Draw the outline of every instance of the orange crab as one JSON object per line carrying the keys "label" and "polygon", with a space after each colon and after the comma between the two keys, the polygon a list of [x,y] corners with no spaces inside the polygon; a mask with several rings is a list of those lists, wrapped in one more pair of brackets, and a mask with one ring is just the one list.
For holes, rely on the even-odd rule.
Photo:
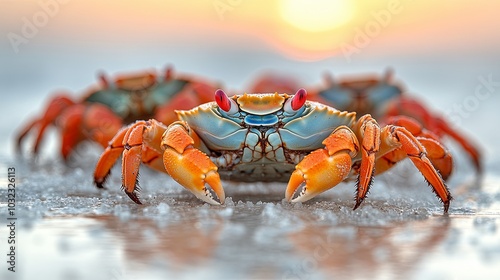
{"label": "orange crab", "polygon": [[[447,136],[458,142],[469,155],[478,174],[482,174],[481,154],[474,144],[464,136],[451,127],[441,116],[431,112],[418,100],[408,95],[406,91],[402,85],[394,81],[394,72],[389,68],[383,76],[370,75],[334,80],[331,75],[325,75],[325,85],[309,90],[311,99],[334,107],[340,110],[357,112],[359,115],[370,114],[382,124],[394,124],[405,127],[415,135],[424,134],[429,138],[440,142],[443,137]],[[264,92],[277,87],[287,92],[298,87],[297,81],[288,77],[269,73],[258,78],[251,86],[252,92]],[[441,175],[446,181],[452,172],[452,163],[448,169],[441,168]]]}
{"label": "orange crab", "polygon": [[294,95],[269,93],[235,95],[229,98],[222,90],[215,91],[215,101],[203,104],[192,109],[176,111],[179,120],[167,126],[156,120],[138,121],[121,130],[112,140],[99,159],[94,174],[94,181],[98,187],[102,187],[114,164],[122,154],[122,182],[125,193],[136,203],[141,203],[137,194],[139,166],[143,163],[166,173],[201,200],[211,204],[224,203],[225,195],[220,178],[235,181],[273,181],[288,182],[285,194],[287,200],[293,202],[303,202],[335,186],[346,178],[357,176],[355,209],[361,205],[371,185],[374,176],[385,171],[404,158],[409,158],[425,178],[444,205],[444,213],[448,211],[452,197],[440,173],[451,168],[451,157],[440,143],[423,131],[411,131],[411,125],[401,118],[402,125],[389,123],[381,128],[373,117],[367,114],[357,118],[355,112],[340,111],[332,107],[307,99],[307,90],[299,89]]}
{"label": "orange crab", "polygon": [[33,150],[34,154],[38,153],[40,144],[47,127],[54,126],[61,131],[61,154],[65,160],[77,144],[85,140],[96,142],[105,148],[116,133],[125,125],[139,119],[154,118],[168,123],[176,120],[174,109],[186,109],[211,100],[213,92],[216,88],[214,84],[196,77],[175,75],[170,66],[161,76],[153,72],[144,72],[119,76],[113,79],[108,79],[103,73],[98,76],[100,83],[87,90],[83,97],[75,100],[67,93],[60,93],[51,99],[44,113],[27,124],[19,133],[17,139],[17,148],[20,153],[22,146],[22,142],[29,133],[37,129]]}

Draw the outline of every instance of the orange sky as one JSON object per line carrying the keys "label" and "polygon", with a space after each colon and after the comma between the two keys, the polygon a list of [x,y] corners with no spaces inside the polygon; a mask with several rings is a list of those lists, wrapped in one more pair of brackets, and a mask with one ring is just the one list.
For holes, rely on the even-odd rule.
{"label": "orange sky", "polygon": [[[9,33],[21,34],[25,21],[43,20],[43,3],[55,12],[49,16],[46,25],[41,26],[35,38],[37,42],[48,42],[66,44],[92,44],[97,41],[118,44],[132,44],[136,42],[164,43],[181,41],[185,43],[230,44],[243,48],[270,48],[291,58],[310,60],[319,59],[345,52],[350,47],[363,48],[368,45],[379,52],[437,50],[459,51],[465,49],[496,49],[500,44],[500,20],[496,20],[500,5],[499,1],[464,1],[460,0],[434,1],[413,1],[311,0],[307,1],[285,0],[205,0],[201,1],[155,0],[134,1],[112,0],[101,1],[95,0],[21,0],[13,1],[1,0],[0,5],[0,34],[5,37]],[[364,36],[365,40],[362,45],[359,39]]]}

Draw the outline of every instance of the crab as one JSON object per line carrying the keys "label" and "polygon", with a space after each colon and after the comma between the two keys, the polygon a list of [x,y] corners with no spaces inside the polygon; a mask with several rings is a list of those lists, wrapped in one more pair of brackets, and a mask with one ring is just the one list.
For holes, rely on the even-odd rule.
{"label": "crab", "polygon": [[138,182],[139,166],[143,163],[166,173],[201,200],[210,204],[217,205],[224,203],[225,195],[221,180],[243,181],[288,182],[285,192],[286,200],[292,202],[304,202],[348,179],[357,177],[354,209],[358,208],[366,197],[375,176],[387,170],[404,158],[408,158],[420,172],[443,204],[446,214],[452,197],[440,173],[444,169],[450,168],[451,157],[441,143],[421,131],[412,131],[406,128],[405,119],[401,119],[402,125],[389,123],[381,127],[371,115],[366,114],[358,118],[356,112],[341,111],[318,102],[307,100],[307,91],[301,88],[292,95],[285,93],[258,93],[229,96],[219,88],[214,94],[215,100],[198,106],[190,110],[176,110],[178,120],[168,125],[154,119],[138,121],[124,128],[114,137],[97,162],[94,174],[94,182],[98,188],[103,188],[112,167],[122,154],[122,186],[124,191],[135,203],[140,204]]}
{"label": "crab", "polygon": [[[425,131],[427,137],[440,141],[445,137],[449,137],[458,143],[469,156],[472,162],[477,174],[482,175],[482,164],[481,155],[477,147],[468,139],[456,130],[441,116],[432,112],[423,105],[420,101],[413,97],[409,96],[403,86],[395,82],[393,77],[395,73],[389,68],[382,77],[372,76],[368,76],[341,80],[337,82],[330,76],[325,75],[326,86],[314,93],[314,99],[320,102],[324,102],[342,110],[355,111],[359,114],[370,114],[382,123],[391,123],[401,125],[409,124],[406,128],[411,131],[420,130]],[[446,180],[451,175],[452,169],[446,172],[443,169],[441,175]]]}
{"label": "crab", "polygon": [[[402,85],[394,81],[394,73],[391,69],[387,69],[383,76],[369,75],[342,79],[335,81],[330,74],[324,75],[325,85],[308,90],[310,94],[309,99],[332,106],[340,110],[357,112],[359,115],[370,114],[381,124],[395,124],[404,126],[414,134],[424,134],[428,137],[440,142],[447,136],[458,142],[470,157],[478,175],[482,174],[482,165],[481,155],[478,149],[469,139],[453,128],[445,119],[429,110],[418,100],[408,94]],[[263,92],[275,88],[279,88],[286,91],[298,87],[297,80],[286,76],[266,73],[266,75],[260,76],[249,87],[256,92]],[[453,163],[449,162],[449,170],[441,169],[441,176],[446,180],[451,176]]]}
{"label": "crab", "polygon": [[41,141],[43,137],[47,127],[54,126],[61,131],[61,155],[66,161],[76,145],[85,140],[89,140],[97,143],[104,148],[117,132],[125,125],[140,119],[154,118],[167,123],[174,121],[176,117],[173,109],[188,109],[205,102],[212,100],[212,93],[217,87],[210,82],[195,77],[174,75],[172,67],[168,67],[162,75],[151,71],[118,76],[112,80],[102,73],[97,76],[100,83],[87,90],[82,98],[74,99],[70,94],[63,92],[56,95],[50,100],[42,116],[36,118],[23,127],[17,137],[17,152],[22,153],[22,143],[26,136],[35,130],[36,136],[33,147],[33,154],[38,154]]}

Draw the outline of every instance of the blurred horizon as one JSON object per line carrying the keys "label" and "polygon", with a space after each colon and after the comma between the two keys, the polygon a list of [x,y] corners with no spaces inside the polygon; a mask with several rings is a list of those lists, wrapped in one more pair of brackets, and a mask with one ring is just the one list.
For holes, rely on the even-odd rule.
{"label": "blurred horizon", "polygon": [[[318,0],[309,1],[291,0],[257,1],[233,0],[210,0],[199,1],[151,0],[140,1],[0,0],[0,52],[2,56],[0,66],[0,90],[3,96],[2,109],[6,116],[0,128],[11,137],[3,140],[10,153],[12,149],[11,134],[23,123],[40,112],[51,95],[63,89],[76,97],[95,82],[97,72],[104,71],[110,75],[147,70],[161,70],[171,64],[178,73],[190,73],[218,81],[231,90],[244,90],[257,75],[270,71],[293,76],[306,86],[321,85],[323,73],[328,72],[337,77],[361,74],[381,74],[389,67],[395,70],[395,78],[421,99],[434,111],[445,113],[474,93],[479,77],[493,76],[493,80],[499,80],[500,36],[495,35],[500,28],[500,21],[496,15],[500,2],[488,1],[440,1],[378,0],[374,1]],[[487,127],[477,126],[472,117],[462,120],[462,130],[475,139],[481,139],[488,131]],[[483,110],[495,105],[484,101],[478,111],[490,119],[495,111]]]}
{"label": "blurred horizon", "polygon": [[[0,4],[1,34],[5,34],[4,47],[10,49],[11,54],[25,52],[38,45],[59,50],[65,47],[97,49],[105,47],[139,47],[144,45],[158,48],[196,44],[197,48],[235,48],[247,50],[275,52],[294,60],[315,61],[346,54],[354,47],[359,53],[390,54],[462,53],[472,51],[494,52],[500,45],[500,37],[494,35],[500,26],[496,13],[500,3],[492,1],[442,1],[378,0],[374,1],[320,0],[305,1],[295,0],[255,1],[233,0],[209,0],[196,2],[168,0],[125,1],[111,0],[105,2],[93,0],[82,2],[66,0],[31,0],[17,1],[1,0]],[[17,40],[14,34],[24,37],[25,41]]]}

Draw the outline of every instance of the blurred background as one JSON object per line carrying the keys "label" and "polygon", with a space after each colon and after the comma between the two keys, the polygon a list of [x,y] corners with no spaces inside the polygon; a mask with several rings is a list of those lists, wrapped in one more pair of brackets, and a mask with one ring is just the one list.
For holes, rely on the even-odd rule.
{"label": "blurred background", "polygon": [[[131,279],[169,275],[177,279],[210,278],[233,278],[222,273],[226,268],[242,278],[325,279],[329,272],[341,272],[339,277],[356,278],[457,279],[494,278],[500,258],[499,230],[499,187],[500,147],[497,143],[500,94],[500,1],[432,0],[386,0],[202,0],[194,1],[160,0],[127,1],[123,0],[0,0],[0,109],[2,113],[0,147],[0,166],[15,164],[23,187],[20,206],[25,226],[18,230],[23,241],[24,279],[43,274],[62,279]],[[153,184],[144,191],[151,204],[140,209],[121,196],[118,188],[102,195],[93,188],[88,175],[94,164],[68,171],[51,161],[58,158],[59,137],[54,131],[46,136],[42,150],[49,162],[39,169],[14,160],[14,134],[21,125],[42,111],[49,96],[62,89],[77,97],[91,85],[97,83],[96,74],[101,70],[111,75],[149,70],[161,71],[171,64],[178,73],[191,73],[220,82],[234,92],[243,92],[257,75],[270,71],[294,77],[306,86],[321,85],[324,72],[339,78],[361,74],[382,74],[389,67],[395,71],[395,78],[406,86],[412,96],[422,100],[433,111],[443,116],[481,148],[485,159],[486,175],[482,191],[472,192],[460,185],[475,175],[466,155],[453,143],[447,142],[457,160],[457,171],[449,184],[456,198],[450,219],[441,219],[441,206],[429,190],[419,185],[417,189],[391,189],[386,193],[373,191],[373,202],[357,212],[352,212],[352,185],[324,195],[318,203],[291,209],[281,203],[282,189],[268,195],[266,187],[255,186],[247,204],[234,203],[226,208],[207,207],[175,187],[163,189],[165,176],[145,172]],[[321,238],[339,237],[333,255],[311,267],[306,265],[317,256],[310,236]],[[194,248],[207,248],[191,255],[183,245],[189,243]],[[68,264],[55,269],[47,257]],[[108,272],[103,276],[86,267],[99,267]],[[118,170],[111,182],[119,186]],[[192,263],[206,270],[192,270]]]}
{"label": "blurred background", "polygon": [[[262,1],[228,0],[182,1],[168,0],[148,0],[142,1],[0,0],[0,87],[2,94],[2,131],[10,132],[29,116],[38,113],[50,94],[63,89],[78,95],[89,86],[95,83],[97,71],[106,71],[109,75],[155,69],[161,71],[167,65],[174,65],[178,72],[195,74],[220,81],[229,88],[244,90],[255,76],[266,69],[292,75],[307,85],[320,85],[323,73],[328,72],[337,77],[350,74],[381,73],[388,67],[394,68],[397,79],[403,81],[411,92],[423,99],[432,108],[452,116],[461,115],[456,120],[474,140],[489,141],[480,137],[487,132],[488,126],[479,126],[469,115],[484,114],[483,119],[492,118],[486,112],[490,101],[473,106],[474,112],[463,114],[453,105],[468,102],[467,96],[474,94],[480,76],[500,80],[498,67],[500,40],[498,33],[500,22],[496,14],[500,5],[494,1],[402,1],[290,0]],[[11,142],[4,136],[2,142],[3,152],[11,153]]]}

